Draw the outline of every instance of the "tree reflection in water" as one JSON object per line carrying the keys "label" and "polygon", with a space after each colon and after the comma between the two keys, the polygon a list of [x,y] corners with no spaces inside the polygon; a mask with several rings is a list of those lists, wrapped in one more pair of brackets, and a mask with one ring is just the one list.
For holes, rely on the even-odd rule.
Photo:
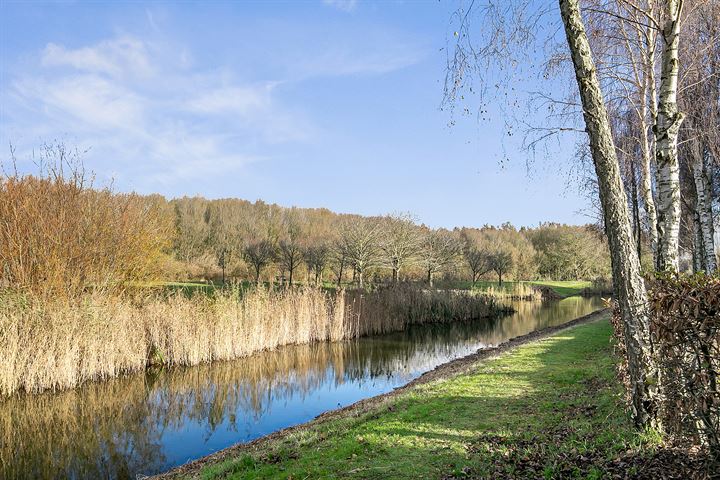
{"label": "tree reflection in water", "polygon": [[573,297],[559,302],[513,302],[516,313],[505,318],[453,324],[414,326],[403,332],[345,342],[290,346],[238,360],[194,367],[155,371],[88,385],[72,391],[34,395],[17,395],[0,402],[0,478],[134,478],[137,473],[155,473],[237,442],[255,438],[278,428],[305,421],[329,408],[390,390],[450,359],[466,355],[483,346],[492,345],[543,327],[563,323],[602,307],[601,299]]}

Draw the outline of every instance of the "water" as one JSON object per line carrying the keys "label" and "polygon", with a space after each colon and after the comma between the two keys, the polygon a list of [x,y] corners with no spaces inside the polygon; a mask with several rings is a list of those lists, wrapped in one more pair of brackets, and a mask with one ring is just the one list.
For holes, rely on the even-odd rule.
{"label": "water", "polygon": [[0,478],[134,478],[139,474],[158,473],[239,442],[248,441],[285,427],[305,422],[325,411],[392,390],[440,364],[537,329],[563,323],[601,308],[601,299],[573,297],[557,302],[512,302],[517,313],[503,318],[459,324],[417,326],[404,332],[352,341],[288,347],[235,361],[153,372],[87,385],[76,390],[53,394],[15,396],[0,402]]}

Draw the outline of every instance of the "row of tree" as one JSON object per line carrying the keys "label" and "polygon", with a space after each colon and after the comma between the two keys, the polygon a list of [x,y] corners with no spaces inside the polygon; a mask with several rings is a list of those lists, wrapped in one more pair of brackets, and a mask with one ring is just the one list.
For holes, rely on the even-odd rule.
{"label": "row of tree", "polygon": [[[603,236],[597,229],[587,226],[542,225],[537,228],[515,228],[510,223],[497,227],[446,229],[432,229],[417,223],[410,214],[397,214],[380,217],[335,214],[325,209],[284,208],[259,201],[254,203],[236,199],[208,200],[196,197],[171,200],[165,209],[174,214],[177,230],[173,251],[175,257],[185,264],[185,276],[210,276],[218,269],[223,277],[229,275],[260,281],[264,274],[277,275],[292,284],[300,268],[319,284],[328,269],[332,270],[335,283],[351,280],[363,286],[370,272],[374,277],[386,275],[394,283],[402,278],[423,279],[431,285],[438,274],[468,278],[475,281],[493,274],[500,282],[508,278],[527,280],[539,277],[558,279],[586,279],[609,275],[609,258]],[[193,265],[206,267],[193,269]]]}
{"label": "row of tree", "polygon": [[78,153],[61,144],[43,146],[39,160],[40,170],[34,175],[22,175],[7,168],[8,174],[0,177],[0,286],[32,291],[51,296],[80,294],[90,287],[108,289],[134,284],[144,284],[153,279],[235,279],[294,283],[302,273],[304,281],[320,284],[330,271],[337,285],[352,282],[362,287],[369,278],[380,281],[421,280],[431,285],[439,274],[451,280],[467,279],[528,280],[539,278],[564,279],[592,279],[609,275],[609,258],[604,236],[594,227],[550,224],[518,229],[508,223],[498,227],[435,229],[417,223],[409,213],[372,217],[334,213],[324,209],[289,208],[235,199],[209,200],[197,197],[168,200],[159,195],[120,194],[93,184],[91,174],[84,171]]}

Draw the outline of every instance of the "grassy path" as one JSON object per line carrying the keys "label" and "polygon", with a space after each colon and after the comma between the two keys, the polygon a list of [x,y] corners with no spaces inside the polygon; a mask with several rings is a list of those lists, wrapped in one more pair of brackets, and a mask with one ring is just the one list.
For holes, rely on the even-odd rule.
{"label": "grassy path", "polygon": [[519,346],[493,359],[470,363],[468,372],[416,385],[381,399],[367,407],[348,410],[248,445],[232,448],[210,459],[174,473],[182,478],[379,478],[482,478],[491,477],[538,478],[603,478],[602,472],[615,469],[619,463],[625,473],[632,473],[636,459],[652,451],[657,441],[653,436],[635,433],[621,405],[621,389],[615,380],[610,340],[611,330],[605,313],[599,320],[561,331],[553,336]]}

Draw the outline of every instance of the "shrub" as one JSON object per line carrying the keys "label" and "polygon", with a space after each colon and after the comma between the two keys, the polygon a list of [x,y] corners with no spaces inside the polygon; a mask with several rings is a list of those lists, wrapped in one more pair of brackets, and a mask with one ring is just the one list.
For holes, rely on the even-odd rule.
{"label": "shrub", "polygon": [[[656,410],[658,423],[669,441],[676,443],[690,443],[702,445],[709,449],[713,463],[720,461],[720,390],[718,384],[720,372],[720,278],[697,274],[692,276],[660,275],[649,281],[651,335],[653,343],[655,364],[658,370],[658,402]],[[613,321],[619,353],[625,358],[621,321],[616,311]],[[627,387],[626,365],[621,361],[620,374]]]}
{"label": "shrub", "polygon": [[172,229],[172,218],[165,215],[161,207],[164,200],[156,196],[144,197],[133,194],[116,194],[110,188],[94,189],[92,176],[85,173],[79,164],[68,160],[68,154],[63,146],[46,147],[45,157],[50,162],[44,165],[37,176],[14,174],[0,175],[0,248],[0,286],[47,296],[71,296],[89,288],[114,288],[128,281],[146,280],[160,268]]}

